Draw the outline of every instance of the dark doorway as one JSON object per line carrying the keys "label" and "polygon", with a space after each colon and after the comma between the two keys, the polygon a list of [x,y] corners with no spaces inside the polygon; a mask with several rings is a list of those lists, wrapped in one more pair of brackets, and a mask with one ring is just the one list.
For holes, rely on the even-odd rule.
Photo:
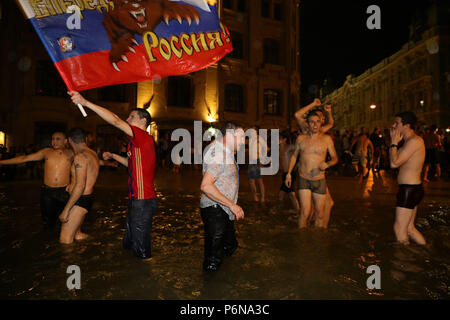
{"label": "dark doorway", "polygon": [[67,124],[59,122],[35,122],[34,138],[34,143],[41,148],[47,147],[51,147],[51,138],[53,133],[59,131],[57,132],[62,132],[66,133],[67,129]]}

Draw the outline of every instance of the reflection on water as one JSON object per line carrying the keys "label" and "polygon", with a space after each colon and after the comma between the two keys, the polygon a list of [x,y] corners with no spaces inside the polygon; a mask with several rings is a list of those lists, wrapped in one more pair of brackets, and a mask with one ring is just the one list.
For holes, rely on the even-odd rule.
{"label": "reflection on water", "polygon": [[[39,200],[39,184],[35,182],[21,182],[0,185],[0,297],[8,299],[444,299],[450,298],[450,242],[448,184],[441,182],[441,188],[426,188],[427,195],[419,210],[417,225],[429,242],[425,248],[415,245],[406,247],[395,244],[392,229],[396,187],[389,176],[370,177],[362,187],[353,179],[333,177],[329,178],[329,187],[335,201],[329,229],[319,230],[312,228],[300,232],[297,228],[297,213],[290,210],[290,201],[286,199],[283,210],[275,210],[280,177],[264,178],[269,195],[267,206],[252,203],[244,171],[242,169],[240,200],[246,215],[244,220],[236,223],[239,248],[232,257],[226,258],[218,274],[204,274],[201,269],[203,254],[203,227],[198,209],[200,176],[198,171],[187,171],[174,177],[170,172],[158,171],[157,178],[159,208],[153,222],[152,245],[154,259],[150,262],[141,262],[121,246],[126,213],[126,174],[103,172],[96,190],[96,202],[84,225],[84,231],[90,235],[90,239],[65,247],[57,242],[59,230],[42,230],[40,225]],[[370,264],[381,267],[381,290],[370,290],[366,288],[367,268]],[[81,268],[81,290],[67,290],[67,267],[74,264]]]}

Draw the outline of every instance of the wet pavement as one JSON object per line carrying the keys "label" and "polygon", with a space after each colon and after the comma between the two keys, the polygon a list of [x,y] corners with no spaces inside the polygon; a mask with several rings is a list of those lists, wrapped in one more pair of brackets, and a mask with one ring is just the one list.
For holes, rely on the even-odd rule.
{"label": "wet pavement", "polygon": [[[329,175],[328,185],[335,202],[328,230],[318,230],[313,227],[300,231],[297,227],[297,213],[291,209],[287,197],[281,210],[275,209],[281,176],[264,177],[268,202],[264,205],[252,203],[245,169],[241,171],[239,201],[245,212],[245,219],[235,223],[239,247],[233,256],[226,259],[216,274],[206,274],[201,269],[203,254],[203,230],[199,210],[201,171],[185,169],[177,176],[166,170],[158,169],[155,185],[158,193],[159,209],[153,220],[152,247],[154,259],[149,262],[140,261],[122,247],[126,212],[127,180],[126,171],[101,171],[96,188],[96,201],[92,210],[88,215],[82,229],[90,235],[90,239],[67,246],[58,243],[59,228],[52,230],[43,230],[41,226],[39,204],[39,181],[0,182],[0,299],[7,299],[275,299],[450,299],[450,182],[434,181],[425,185],[426,196],[419,208],[417,226],[429,243],[426,247],[411,245],[407,247],[396,245],[392,228],[394,216],[396,186],[390,174],[374,179],[372,175],[361,185],[354,178]],[[68,290],[66,284],[68,276],[66,272],[68,265],[78,265],[81,270],[81,290]],[[366,285],[367,269],[371,265],[379,265],[381,272],[381,290],[369,290]]]}

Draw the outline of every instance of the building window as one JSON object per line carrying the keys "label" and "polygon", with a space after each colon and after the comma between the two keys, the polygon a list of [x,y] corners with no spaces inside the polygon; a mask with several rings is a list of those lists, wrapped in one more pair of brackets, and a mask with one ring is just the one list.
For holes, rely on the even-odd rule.
{"label": "building window", "polygon": [[52,61],[46,60],[37,61],[36,80],[36,95],[45,96],[63,97],[66,98],[67,96],[67,89],[63,81],[57,71]]}
{"label": "building window", "polygon": [[281,21],[283,18],[283,7],[282,3],[274,3],[274,7],[273,18],[276,20]]}
{"label": "building window", "polygon": [[103,87],[98,88],[98,98],[100,101],[113,102],[128,102],[127,85],[123,84],[119,85]]}
{"label": "building window", "polygon": [[236,84],[227,84],[225,87],[225,111],[232,112],[244,112],[244,87],[240,85]]}
{"label": "building window", "polygon": [[185,107],[190,109],[193,105],[193,85],[191,77],[179,76],[174,77],[168,77],[168,106]]}
{"label": "building window", "polygon": [[264,113],[268,115],[282,115],[281,97],[281,93],[279,91],[272,89],[265,89],[264,92]]}
{"label": "building window", "polygon": [[274,64],[278,65],[281,64],[280,61],[280,56],[279,51],[280,46],[279,41],[271,39],[264,39],[263,58],[264,63]]}
{"label": "building window", "polygon": [[230,31],[233,46],[233,50],[228,56],[232,58],[239,59],[244,59],[244,53],[243,36],[242,34],[238,32]]}
{"label": "building window", "polygon": [[233,0],[223,0],[223,8],[230,9],[232,10],[233,8]]}
{"label": "building window", "polygon": [[265,18],[270,18],[270,13],[271,1],[269,0],[262,0],[261,3],[261,16]]}

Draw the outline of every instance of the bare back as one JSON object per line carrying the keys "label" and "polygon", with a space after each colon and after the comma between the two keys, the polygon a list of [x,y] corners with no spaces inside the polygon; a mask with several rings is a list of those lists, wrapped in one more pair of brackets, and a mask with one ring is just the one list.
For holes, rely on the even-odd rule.
{"label": "bare back", "polygon": [[399,167],[399,173],[397,179],[399,184],[421,184],[421,174],[425,158],[425,145],[423,139],[419,136],[415,135],[414,137],[405,142],[405,144],[399,150],[399,158],[405,156],[410,157]]}
{"label": "bare back", "polygon": [[[74,187],[77,181],[77,174],[75,166],[79,165],[81,170],[86,171],[85,176],[85,187],[82,194],[84,195],[88,195],[93,193],[94,186],[96,182],[98,176],[99,170],[99,162],[97,154],[89,148],[85,148],[82,152],[76,154],[75,159],[71,169],[72,178],[71,185],[69,188],[69,193],[72,193]],[[84,168],[82,166],[86,166]]]}
{"label": "bare back", "polygon": [[315,135],[301,135],[297,137],[296,144],[296,148],[300,148],[300,163],[299,172],[302,177],[312,180],[318,180],[324,178],[324,171],[320,170],[319,165],[326,160],[327,151],[331,138],[327,135],[320,133]]}
{"label": "bare back", "polygon": [[55,149],[49,148],[44,150],[44,184],[50,187],[64,187],[70,184],[70,170],[73,160],[74,155],[72,151],[68,149]]}
{"label": "bare back", "polygon": [[365,155],[367,154],[368,140],[369,140],[365,134],[363,134],[357,138],[356,146],[356,150],[355,153],[358,154],[358,153],[361,154]]}

